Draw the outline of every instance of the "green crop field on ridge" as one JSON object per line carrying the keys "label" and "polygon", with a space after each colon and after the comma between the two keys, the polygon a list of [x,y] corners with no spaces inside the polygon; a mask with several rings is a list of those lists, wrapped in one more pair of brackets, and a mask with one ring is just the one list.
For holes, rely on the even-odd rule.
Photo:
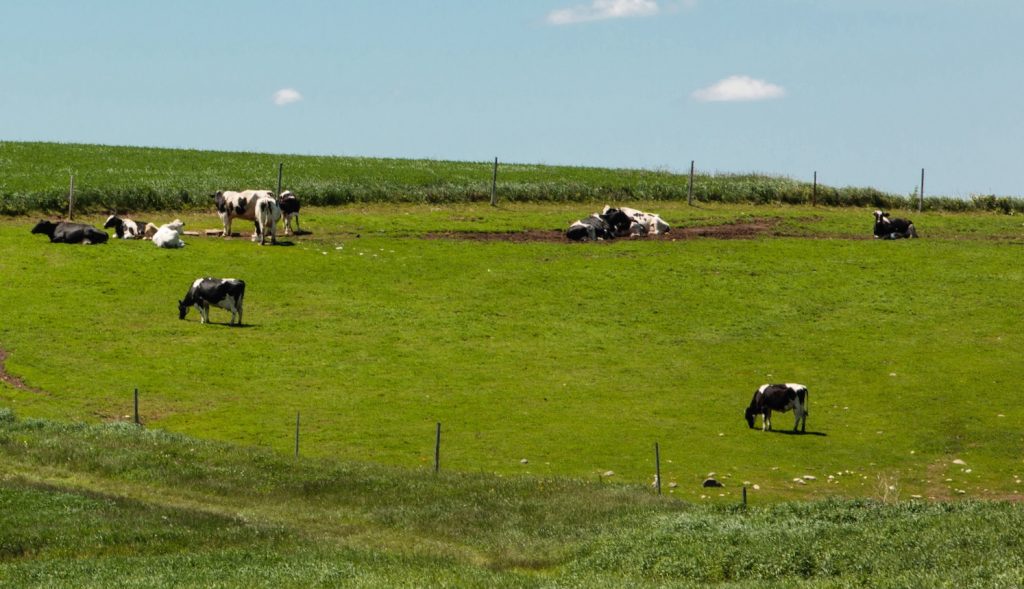
{"label": "green crop field on ridge", "polygon": [[[279,167],[283,164],[283,188],[296,192],[306,205],[334,206],[361,203],[457,203],[490,202],[494,161],[470,162],[232,152],[51,143],[0,141],[0,214],[24,214],[35,211],[66,212],[72,175],[77,209],[83,212],[116,212],[204,210],[210,207],[210,197],[216,190],[276,189]],[[691,190],[688,174],[664,170],[611,169],[501,162],[496,180],[496,198],[503,203],[677,201],[766,204],[816,204],[895,209],[917,207],[917,196],[888,193],[867,187],[833,187],[823,176],[816,193],[810,178],[796,179],[771,174],[706,172],[698,168]],[[1024,198],[974,194],[968,199],[929,194],[924,201],[925,210],[1024,212]]]}

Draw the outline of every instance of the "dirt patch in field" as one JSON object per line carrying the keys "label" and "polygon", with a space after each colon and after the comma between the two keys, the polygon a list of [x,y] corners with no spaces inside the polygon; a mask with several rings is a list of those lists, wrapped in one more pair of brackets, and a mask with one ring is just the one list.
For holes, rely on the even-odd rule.
{"label": "dirt patch in field", "polygon": [[21,379],[6,372],[6,360],[8,356],[8,352],[0,347],[0,380],[16,389],[41,394],[46,394],[46,392],[40,389],[28,385]]}
{"label": "dirt patch in field", "polygon": [[[779,223],[779,219],[754,219],[749,222],[707,226],[674,228],[668,234],[638,238],[622,238],[618,240],[611,240],[601,243],[613,243],[624,240],[637,239],[661,241],[675,241],[699,238],[724,239],[753,239],[763,235],[776,235],[775,230]],[[555,242],[574,243],[566,237],[565,232],[560,230],[529,230],[518,232],[490,232],[456,231],[428,233],[423,236],[427,239],[445,239],[490,242]]]}

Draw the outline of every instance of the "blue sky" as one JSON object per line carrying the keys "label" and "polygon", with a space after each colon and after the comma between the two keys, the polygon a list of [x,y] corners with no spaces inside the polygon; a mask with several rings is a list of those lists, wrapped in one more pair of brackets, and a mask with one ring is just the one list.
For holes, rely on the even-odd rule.
{"label": "blue sky", "polygon": [[1024,146],[1024,1],[1012,0],[471,0],[179,1],[175,2],[4,0],[0,4],[0,140],[35,140],[307,154],[428,158],[688,170],[691,158],[705,172],[761,172],[809,179],[815,170],[825,184],[870,186],[904,195],[915,191],[924,167],[926,195],[1024,194],[1020,163]]}

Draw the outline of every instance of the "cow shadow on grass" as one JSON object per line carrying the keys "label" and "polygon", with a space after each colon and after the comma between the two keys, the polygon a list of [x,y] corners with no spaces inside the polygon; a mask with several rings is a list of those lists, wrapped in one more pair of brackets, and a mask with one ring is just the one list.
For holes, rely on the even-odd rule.
{"label": "cow shadow on grass", "polygon": [[793,436],[813,436],[826,437],[829,435],[824,432],[810,431],[802,432],[790,430],[769,430],[769,433]]}

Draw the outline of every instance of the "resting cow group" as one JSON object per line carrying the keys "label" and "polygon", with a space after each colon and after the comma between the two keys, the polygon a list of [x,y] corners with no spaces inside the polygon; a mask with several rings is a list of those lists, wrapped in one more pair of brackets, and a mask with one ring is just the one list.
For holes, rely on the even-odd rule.
{"label": "resting cow group", "polygon": [[[237,218],[252,220],[256,226],[252,239],[263,245],[269,235],[271,244],[276,243],[276,223],[284,218],[284,235],[292,235],[292,221],[298,232],[300,203],[292,191],[283,191],[278,199],[271,192],[264,190],[247,190],[241,192],[219,191],[212,196],[223,227],[223,235],[230,238],[232,219]],[[128,240],[150,239],[158,248],[179,249],[186,246],[181,237],[184,233],[184,223],[178,219],[158,227],[154,224],[110,214],[101,229],[82,223],[40,220],[31,230],[31,234],[45,234],[52,243],[85,244],[104,244],[111,238],[104,229],[113,229],[117,239]],[[231,311],[230,325],[242,325],[242,303],[246,284],[242,280],[205,277],[195,280],[182,300],[178,301],[179,318],[184,320],[190,307],[194,307],[199,311],[201,323],[208,323],[210,305]]]}
{"label": "resting cow group", "polygon": [[614,208],[606,205],[601,213],[595,213],[586,218],[572,222],[565,235],[572,241],[581,241],[607,240],[623,237],[641,237],[651,235],[660,235],[668,232],[671,228],[659,215],[625,207]]}

